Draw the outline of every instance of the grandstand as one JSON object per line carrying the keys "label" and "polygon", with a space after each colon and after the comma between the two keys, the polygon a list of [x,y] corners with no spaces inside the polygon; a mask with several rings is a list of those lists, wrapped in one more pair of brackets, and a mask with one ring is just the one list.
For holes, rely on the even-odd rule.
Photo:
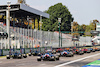
{"label": "grandstand", "polygon": [[[31,33],[35,32],[30,28],[32,27],[28,24],[34,23],[34,30],[35,28],[35,19],[38,19],[38,29],[39,31],[39,26],[40,16],[42,16],[42,18],[49,18],[49,14],[45,13],[33,8],[26,5],[22,3],[22,4],[20,3],[16,4],[11,4],[10,15],[10,35],[11,33],[10,37],[11,43],[12,44],[11,48],[13,48],[15,46],[18,48],[20,48],[22,45],[24,49],[25,45],[22,44],[26,42],[26,48],[27,47],[33,46],[32,45],[32,44],[34,41],[33,36],[32,38],[33,34]],[[6,18],[7,12],[7,5],[0,5],[0,31],[7,32],[7,25],[6,27],[7,23],[7,16]],[[5,48],[9,48],[9,46],[10,45],[6,44],[5,45]],[[2,49],[2,47],[1,47],[2,46],[3,46],[1,42],[1,44],[0,48]],[[6,41],[7,43],[7,40],[5,40],[4,39],[4,44],[5,42]],[[31,44],[31,45],[28,44],[32,43]],[[12,45],[15,44],[17,45]],[[25,42],[23,42],[24,40]]]}

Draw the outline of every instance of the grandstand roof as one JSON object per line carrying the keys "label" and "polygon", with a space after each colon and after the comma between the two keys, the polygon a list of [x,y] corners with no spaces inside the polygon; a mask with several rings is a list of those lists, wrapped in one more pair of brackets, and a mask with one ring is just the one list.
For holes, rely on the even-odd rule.
{"label": "grandstand roof", "polygon": [[[42,17],[49,18],[49,14],[43,12],[33,8],[24,4],[11,4],[11,11],[10,9],[11,12],[16,14],[17,12],[17,15],[15,16],[19,16],[24,15],[22,16],[26,15],[31,16],[35,15],[36,16],[40,16],[41,14]],[[7,10],[7,5],[0,5],[0,12],[3,12]],[[18,15],[18,14],[19,14],[20,15]]]}

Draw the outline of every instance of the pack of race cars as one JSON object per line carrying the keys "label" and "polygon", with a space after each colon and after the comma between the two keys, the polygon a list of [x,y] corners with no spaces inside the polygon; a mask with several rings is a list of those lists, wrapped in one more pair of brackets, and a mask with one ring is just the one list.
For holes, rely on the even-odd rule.
{"label": "pack of race cars", "polygon": [[26,54],[22,54],[16,51],[17,52],[10,52],[9,55],[6,55],[7,60],[8,59],[13,58],[14,59],[18,59],[27,58],[27,55]]}
{"label": "pack of race cars", "polygon": [[[59,60],[60,57],[72,57],[76,54],[79,55],[83,55],[85,53],[89,53],[97,51],[100,51],[100,48],[98,47],[77,47],[79,48],[75,47],[72,47],[68,48],[63,48],[49,49],[44,50],[46,51],[34,50],[30,50],[30,53],[28,53],[29,57],[30,56],[34,55],[32,56],[38,56],[37,61],[39,61],[44,60],[42,61],[46,60],[50,60],[49,61],[53,60],[54,61]],[[17,53],[19,52],[11,52],[13,53],[8,53],[10,54],[5,57],[8,59],[12,58],[15,59],[15,58],[19,59],[23,58],[27,58],[27,54]]]}

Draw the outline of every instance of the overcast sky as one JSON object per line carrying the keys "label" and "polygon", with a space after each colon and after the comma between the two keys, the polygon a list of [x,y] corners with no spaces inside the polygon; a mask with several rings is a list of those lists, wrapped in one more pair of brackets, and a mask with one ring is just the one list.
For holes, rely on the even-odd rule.
{"label": "overcast sky", "polygon": [[[96,19],[100,21],[100,0],[26,0],[26,3],[32,7],[41,11],[49,10],[47,9],[52,5],[59,3],[61,3],[67,7],[71,13],[74,18],[74,21],[78,22],[80,24],[86,24],[86,25],[90,23],[90,21]],[[0,0],[0,5],[7,4],[7,1],[11,1],[12,5],[13,4],[17,3],[17,0]]]}

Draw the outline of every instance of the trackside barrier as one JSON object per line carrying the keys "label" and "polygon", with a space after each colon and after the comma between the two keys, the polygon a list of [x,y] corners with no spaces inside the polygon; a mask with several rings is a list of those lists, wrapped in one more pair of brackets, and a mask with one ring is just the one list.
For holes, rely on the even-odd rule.
{"label": "trackside barrier", "polygon": [[30,48],[30,53],[32,53],[34,51],[33,48]]}
{"label": "trackside barrier", "polygon": [[10,53],[8,52],[13,52],[15,50],[13,49],[3,49],[1,50],[2,54],[0,55],[6,55]]}
{"label": "trackside barrier", "polygon": [[24,51],[25,48],[21,48],[20,53],[24,54],[25,53],[25,49]]}
{"label": "trackside barrier", "polygon": [[15,49],[15,51],[20,53],[20,49]]}
{"label": "trackside barrier", "polygon": [[[42,52],[43,52],[48,49],[56,49],[58,48],[46,47],[42,47],[40,48],[21,48],[21,50],[19,49],[9,49],[11,50],[7,49],[0,49],[0,56],[9,54],[9,51],[13,52],[14,51],[25,53],[30,53],[28,52],[38,50]],[[80,47],[75,47],[78,48],[82,48],[87,46],[78,46]],[[97,46],[95,47],[100,46],[100,43],[99,45],[94,45]],[[65,48],[71,48],[69,47],[62,47]],[[92,47],[94,46],[90,46],[88,47]],[[72,47],[73,48],[76,46]]]}
{"label": "trackside barrier", "polygon": [[9,53],[9,49],[3,49],[3,55],[8,55]]}
{"label": "trackside barrier", "polygon": [[25,48],[25,53],[29,53],[30,52],[30,48]]}

